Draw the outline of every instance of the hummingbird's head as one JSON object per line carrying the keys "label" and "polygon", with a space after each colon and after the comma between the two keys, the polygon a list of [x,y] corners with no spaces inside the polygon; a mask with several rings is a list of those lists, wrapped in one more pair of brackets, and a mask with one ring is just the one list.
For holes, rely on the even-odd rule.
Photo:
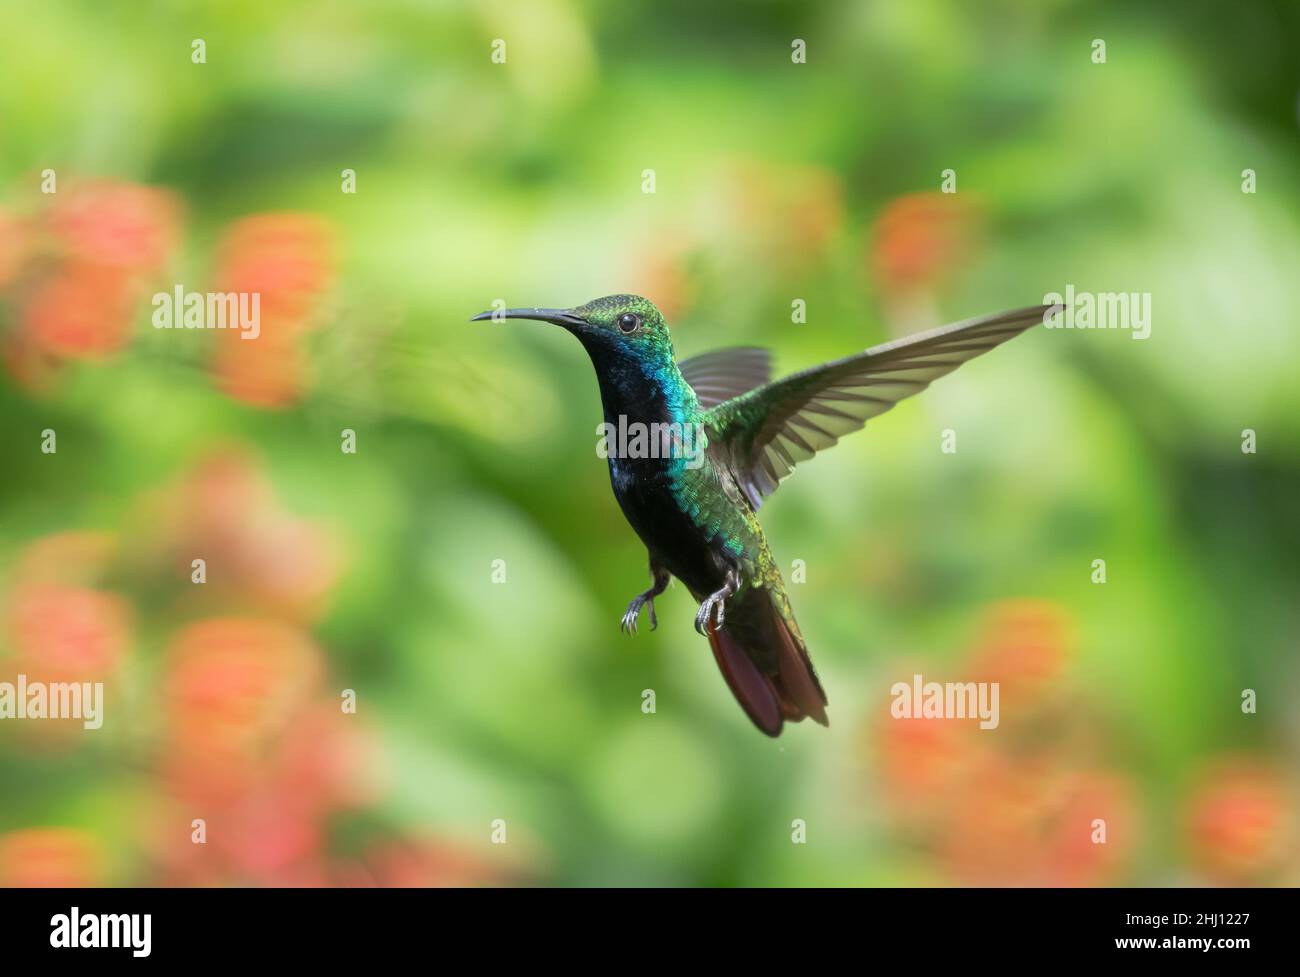
{"label": "hummingbird's head", "polygon": [[627,293],[602,297],[571,309],[525,308],[503,309],[474,316],[472,320],[529,319],[558,324],[578,338],[588,353],[598,379],[607,422],[617,415],[639,416],[652,414],[675,418],[693,394],[676,365],[669,330],[659,310],[647,299]]}
{"label": "hummingbird's head", "polygon": [[611,357],[642,359],[672,358],[672,346],[667,325],[662,315],[651,301],[628,293],[602,297],[570,309],[538,308],[515,308],[482,313],[473,317],[472,321],[504,319],[530,319],[560,325],[579,338],[595,360]]}

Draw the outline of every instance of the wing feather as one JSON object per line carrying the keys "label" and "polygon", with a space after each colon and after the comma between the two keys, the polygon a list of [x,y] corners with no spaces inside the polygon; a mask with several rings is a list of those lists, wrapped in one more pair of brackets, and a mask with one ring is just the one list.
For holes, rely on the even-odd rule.
{"label": "wing feather", "polygon": [[[758,375],[769,376],[767,351],[751,348],[720,351],[691,359],[680,365],[704,409],[712,450],[719,453],[756,509],[799,462],[806,460],[967,361],[1042,322],[1061,307],[1041,305],[969,320],[879,345],[864,352],[802,371],[774,382],[752,382]],[[734,391],[724,399],[713,399],[728,391]]]}
{"label": "wing feather", "polygon": [[701,408],[706,410],[769,383],[771,379],[770,351],[757,347],[734,347],[704,353],[680,362],[678,368],[695,393]]}

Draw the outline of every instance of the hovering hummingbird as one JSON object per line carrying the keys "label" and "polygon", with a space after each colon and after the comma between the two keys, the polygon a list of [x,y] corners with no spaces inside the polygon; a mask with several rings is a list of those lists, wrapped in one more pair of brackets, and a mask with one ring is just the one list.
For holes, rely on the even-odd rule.
{"label": "hovering hummingbird", "polygon": [[621,294],[600,298],[571,309],[523,308],[478,314],[472,321],[497,318],[538,320],[562,326],[583,344],[596,371],[607,432],[638,425],[644,430],[668,432],[669,451],[607,451],[613,493],[633,529],[647,547],[652,586],[632,599],[620,623],[625,632],[635,633],[642,608],[647,610],[652,630],[657,626],[653,603],[675,575],[700,603],[694,627],[709,640],[716,661],[735,698],[755,725],[770,737],[779,735],[785,722],[810,718],[827,726],[827,698],[814,669],[757,514],[762,502],[796,466],[970,359],[1045,320],[1059,306],[1036,306],[962,322],[898,340],[771,382],[769,351],[750,347],[721,349],[676,362],[667,323],[653,303],[639,296]]}

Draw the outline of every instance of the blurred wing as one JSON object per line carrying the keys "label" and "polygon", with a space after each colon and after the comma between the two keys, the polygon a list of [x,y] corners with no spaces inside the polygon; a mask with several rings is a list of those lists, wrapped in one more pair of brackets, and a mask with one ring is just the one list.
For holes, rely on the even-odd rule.
{"label": "blurred wing", "polygon": [[800,372],[723,402],[705,413],[705,425],[710,428],[710,449],[729,467],[755,509],[796,466],[902,400],[926,388],[929,383],[1040,322],[1060,306],[1037,306],[962,322],[873,347],[865,352]]}
{"label": "blurred wing", "polygon": [[705,353],[680,362],[678,368],[695,393],[701,408],[706,410],[770,382],[771,375],[769,350],[755,347],[735,347]]}

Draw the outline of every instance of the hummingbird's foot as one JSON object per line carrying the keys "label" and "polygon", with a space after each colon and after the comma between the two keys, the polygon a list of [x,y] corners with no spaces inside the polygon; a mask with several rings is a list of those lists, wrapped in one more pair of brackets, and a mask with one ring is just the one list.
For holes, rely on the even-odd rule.
{"label": "hummingbird's foot", "polygon": [[695,620],[695,630],[702,635],[708,636],[710,619],[713,616],[715,605],[717,609],[717,621],[715,629],[720,628],[725,622],[725,606],[724,601],[715,595],[711,595],[701,604]]}
{"label": "hummingbird's foot", "polygon": [[652,630],[657,629],[657,618],[655,613],[653,599],[654,595],[650,590],[639,595],[632,600],[621,620],[621,630],[631,635],[637,633],[639,613],[643,606],[647,607]]}
{"label": "hummingbird's foot", "polygon": [[658,627],[653,602],[654,598],[664,592],[670,581],[670,575],[667,570],[660,566],[651,558],[650,564],[653,586],[632,600],[621,620],[621,629],[628,634],[635,634],[637,630],[639,613],[643,605],[647,605],[652,631]]}
{"label": "hummingbird's foot", "polygon": [[695,628],[701,635],[708,636],[710,629],[710,620],[716,616],[716,623],[713,630],[721,629],[725,623],[725,601],[739,589],[739,580],[735,569],[730,569],[727,574],[723,587],[706,598],[701,604],[696,617]]}

